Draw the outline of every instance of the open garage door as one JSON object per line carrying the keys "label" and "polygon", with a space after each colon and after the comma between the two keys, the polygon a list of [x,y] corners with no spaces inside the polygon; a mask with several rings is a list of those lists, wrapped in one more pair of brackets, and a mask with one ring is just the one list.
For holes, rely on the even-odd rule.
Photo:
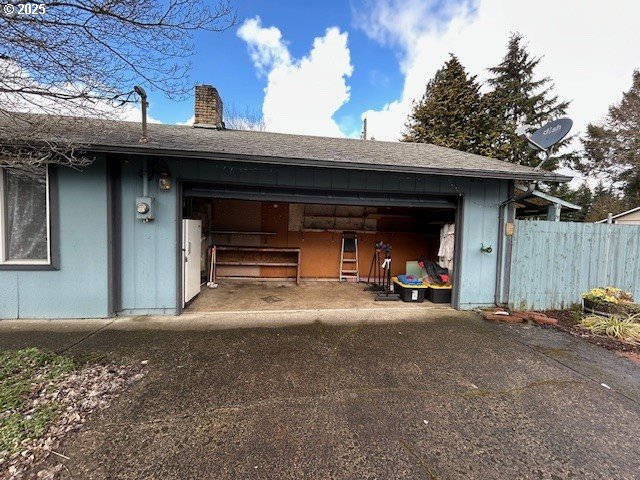
{"label": "open garage door", "polygon": [[[383,244],[391,247],[392,262],[388,271],[400,293],[404,287],[397,282],[403,274],[446,285],[434,295],[427,295],[427,284],[414,287],[410,290],[425,289],[402,296],[407,302],[425,301],[423,307],[440,303],[450,306],[452,302],[453,278],[451,264],[442,278],[434,275],[442,273],[440,251],[443,240],[443,227],[453,225],[456,220],[458,198],[449,196],[366,193],[356,192],[244,187],[210,184],[184,183],[183,187],[182,218],[202,221],[203,231],[201,282],[217,285],[213,290],[204,288],[189,307],[191,312],[311,309],[364,308],[381,306],[363,286],[372,282],[379,272],[380,258],[375,257],[376,245]],[[215,277],[214,282],[209,278],[213,270]],[[399,301],[394,308],[405,305]]]}
{"label": "open garage door", "polygon": [[457,205],[456,197],[451,197],[431,195],[416,195],[397,192],[385,194],[367,192],[314,190],[258,187],[248,186],[228,186],[217,184],[208,184],[186,183],[183,188],[183,195],[195,197],[206,197],[253,200],[276,201],[294,203],[308,203],[342,205],[373,206],[391,206],[420,207],[434,209],[455,209]]}

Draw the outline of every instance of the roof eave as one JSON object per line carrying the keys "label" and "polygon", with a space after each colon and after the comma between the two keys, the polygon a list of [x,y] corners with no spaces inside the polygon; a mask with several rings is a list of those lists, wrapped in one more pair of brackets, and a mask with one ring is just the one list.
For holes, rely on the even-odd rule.
{"label": "roof eave", "polygon": [[134,146],[128,145],[92,145],[89,150],[98,153],[110,153],[151,155],[197,159],[228,161],[236,161],[250,163],[262,163],[282,165],[363,170],[373,170],[389,172],[425,174],[442,176],[477,177],[496,179],[534,181],[567,182],[572,180],[572,177],[551,173],[524,173],[496,172],[474,169],[466,169],[454,170],[443,168],[421,167],[410,167],[384,164],[343,162],[339,161],[331,161],[303,158],[261,156],[241,154],[235,154],[220,152],[210,152],[157,148],[147,145]]}
{"label": "roof eave", "polygon": [[[539,190],[533,190],[527,198],[531,196],[535,196],[549,202],[551,204],[557,204],[565,208],[570,209],[576,211],[581,211],[582,207],[574,204],[562,199],[545,193]],[[522,186],[516,186],[517,189],[526,193],[527,189]]]}

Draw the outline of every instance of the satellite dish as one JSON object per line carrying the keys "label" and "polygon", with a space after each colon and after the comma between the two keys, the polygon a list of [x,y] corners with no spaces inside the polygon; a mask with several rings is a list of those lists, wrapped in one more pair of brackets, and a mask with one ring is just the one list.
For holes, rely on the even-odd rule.
{"label": "satellite dish", "polygon": [[549,122],[541,127],[528,137],[527,138],[532,148],[545,151],[562,140],[569,132],[573,124],[572,120],[568,118],[562,118]]}

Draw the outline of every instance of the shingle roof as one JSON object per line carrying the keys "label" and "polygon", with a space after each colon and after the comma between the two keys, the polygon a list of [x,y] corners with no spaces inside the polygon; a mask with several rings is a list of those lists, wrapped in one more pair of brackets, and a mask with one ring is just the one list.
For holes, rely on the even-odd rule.
{"label": "shingle roof", "polygon": [[[376,170],[426,174],[523,180],[560,181],[570,181],[571,177],[551,172],[535,171],[531,168],[435,145],[415,143],[372,141],[235,130],[218,130],[188,126],[157,124],[148,124],[148,143],[140,143],[141,126],[137,122],[80,120],[67,117],[47,117],[53,127],[38,134],[31,140],[77,142],[96,152],[113,152],[181,157],[314,166],[328,168],[342,168]],[[0,121],[0,139],[2,136],[2,125]],[[30,118],[37,117],[31,113]]]}

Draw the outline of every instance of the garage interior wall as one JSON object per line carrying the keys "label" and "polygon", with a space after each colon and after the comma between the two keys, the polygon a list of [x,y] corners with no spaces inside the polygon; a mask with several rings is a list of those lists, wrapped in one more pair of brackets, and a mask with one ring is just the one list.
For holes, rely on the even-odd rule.
{"label": "garage interior wall", "polygon": [[[415,261],[421,258],[436,261],[439,244],[440,222],[428,222],[430,214],[438,217],[441,222],[453,223],[455,214],[453,210],[435,212],[424,209],[412,209],[376,207],[342,206],[203,198],[186,198],[188,218],[199,218],[202,222],[204,232],[209,232],[208,239],[202,246],[213,244],[220,245],[278,247],[296,247],[301,249],[300,275],[304,279],[311,280],[338,279],[340,271],[340,256],[343,231],[356,231],[358,236],[359,264],[359,274],[365,280],[368,274],[374,250],[373,243],[381,241],[392,245],[392,275],[405,274],[407,261]],[[295,268],[287,267],[218,266],[217,277],[295,278]],[[265,235],[244,235],[228,232],[261,232]],[[206,273],[208,261],[203,254],[202,271]]]}

